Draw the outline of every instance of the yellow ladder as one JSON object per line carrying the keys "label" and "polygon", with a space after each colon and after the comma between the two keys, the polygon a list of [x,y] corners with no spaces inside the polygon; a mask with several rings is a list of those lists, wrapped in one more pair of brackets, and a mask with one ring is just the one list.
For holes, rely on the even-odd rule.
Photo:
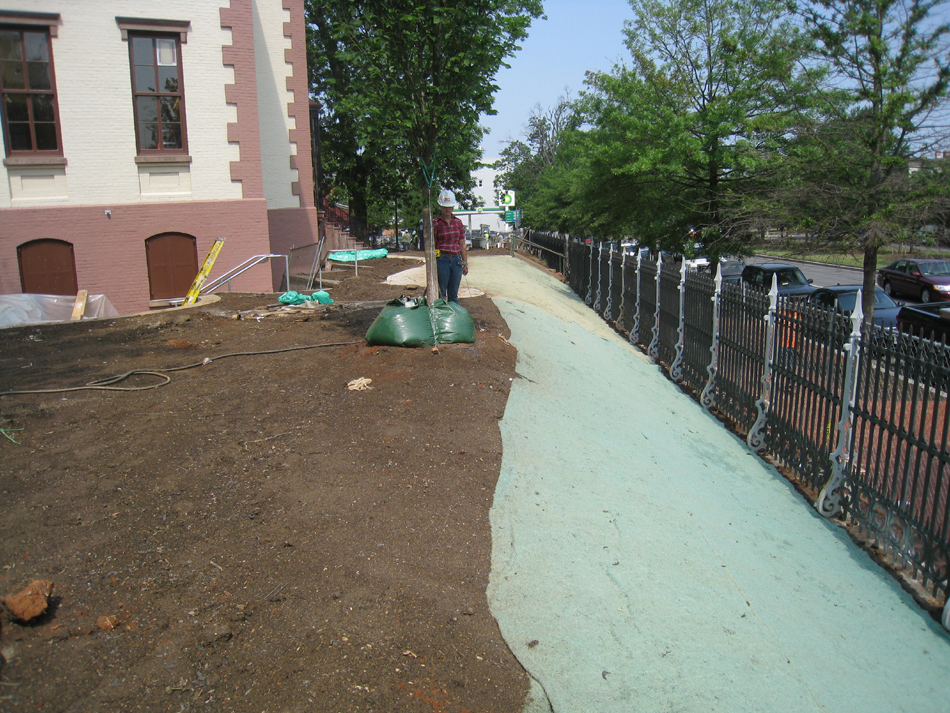
{"label": "yellow ladder", "polygon": [[186,306],[194,304],[199,296],[200,290],[207,278],[225,241],[225,238],[217,238],[213,244],[200,269],[195,278],[193,283],[186,296],[182,306]]}

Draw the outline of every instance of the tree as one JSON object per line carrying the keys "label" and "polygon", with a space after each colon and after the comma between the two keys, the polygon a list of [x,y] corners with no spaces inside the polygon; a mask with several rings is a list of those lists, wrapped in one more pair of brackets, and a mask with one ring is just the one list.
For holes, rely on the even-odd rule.
{"label": "tree", "polygon": [[350,211],[350,227],[357,239],[365,239],[368,233],[368,195],[370,191],[370,179],[375,169],[374,157],[378,154],[374,146],[367,146],[371,137],[360,132],[360,107],[350,99],[359,95],[361,89],[359,67],[349,62],[344,37],[340,35],[338,18],[344,13],[348,13],[352,6],[344,0],[308,0],[306,4],[308,43],[308,67],[311,95],[319,99],[324,111],[321,121],[321,155],[324,177],[332,177],[333,186],[321,186],[321,195],[328,195],[338,192],[334,188],[341,188],[345,194]]}
{"label": "tree", "polygon": [[722,209],[725,195],[751,180],[762,167],[763,148],[789,124],[795,97],[810,70],[798,64],[804,50],[803,37],[786,21],[781,7],[771,0],[631,0],[634,17],[625,27],[632,65],[618,67],[611,73],[593,74],[588,81],[591,90],[584,98],[592,132],[590,203],[615,216],[614,227],[636,232],[645,243],[689,251],[689,229],[698,228],[705,251],[713,256],[742,250],[745,237],[730,230]]}
{"label": "tree", "polygon": [[786,175],[793,193],[791,201],[779,192],[779,202],[785,197],[789,219],[840,242],[853,244],[863,253],[865,314],[872,315],[879,248],[929,220],[943,221],[947,208],[947,174],[943,171],[911,172],[913,158],[931,153],[935,141],[946,137],[932,119],[945,107],[950,77],[949,24],[937,21],[947,17],[945,0],[811,0],[796,8],[816,43],[816,56],[830,66],[832,86],[824,92],[823,117],[801,122],[789,147]]}
{"label": "tree", "polygon": [[479,157],[478,144],[484,131],[477,125],[481,113],[493,113],[494,76],[525,36],[532,19],[542,15],[540,0],[364,0],[310,0],[311,23],[319,13],[333,32],[335,57],[348,66],[351,79],[344,95],[337,94],[338,86],[322,100],[335,112],[343,112],[355,122],[351,128],[361,147],[376,156],[383,155],[410,178],[423,197],[423,220],[427,236],[427,296],[431,302],[438,296],[430,210],[432,187],[437,180],[445,187],[470,189],[470,175]]}
{"label": "tree", "polygon": [[529,117],[524,133],[524,140],[511,140],[501,153],[500,159],[492,165],[498,172],[495,179],[495,188],[516,190],[520,207],[528,211],[529,215],[535,214],[533,203],[538,183],[544,173],[555,165],[560,147],[567,133],[577,128],[578,119],[571,99],[565,94],[552,108],[545,110],[537,104]]}

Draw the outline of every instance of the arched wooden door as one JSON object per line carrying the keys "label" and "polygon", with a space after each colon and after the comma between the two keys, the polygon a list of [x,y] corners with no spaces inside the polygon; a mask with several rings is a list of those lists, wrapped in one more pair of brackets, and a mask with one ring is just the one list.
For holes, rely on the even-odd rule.
{"label": "arched wooden door", "polygon": [[22,292],[28,294],[76,295],[78,291],[78,285],[73,247],[69,242],[53,239],[37,239],[18,246],[17,250]]}
{"label": "arched wooden door", "polygon": [[166,233],[149,238],[145,241],[150,291],[150,300],[184,298],[198,273],[198,262],[196,238],[179,233]]}

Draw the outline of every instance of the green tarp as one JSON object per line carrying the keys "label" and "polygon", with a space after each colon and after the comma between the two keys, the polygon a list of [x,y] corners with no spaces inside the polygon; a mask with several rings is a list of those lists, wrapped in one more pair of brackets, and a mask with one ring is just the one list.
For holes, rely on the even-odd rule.
{"label": "green tarp", "polygon": [[278,297],[278,301],[283,304],[292,305],[299,305],[309,301],[312,302],[317,302],[321,304],[332,304],[334,301],[326,291],[318,291],[308,295],[302,294],[295,291],[288,291]]}
{"label": "green tarp", "polygon": [[372,259],[383,258],[388,255],[388,250],[384,248],[378,249],[366,249],[357,251],[353,250],[337,251],[330,252],[328,256],[330,260],[341,262],[353,262],[357,260],[362,261]]}

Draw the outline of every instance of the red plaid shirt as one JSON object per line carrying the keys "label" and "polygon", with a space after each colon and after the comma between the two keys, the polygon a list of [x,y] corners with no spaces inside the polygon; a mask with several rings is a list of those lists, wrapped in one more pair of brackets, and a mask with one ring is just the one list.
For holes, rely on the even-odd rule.
{"label": "red plaid shirt", "polygon": [[462,222],[458,217],[453,216],[451,223],[447,224],[440,214],[435,220],[433,224],[434,238],[434,244],[436,249],[448,253],[461,253],[463,248],[465,237],[465,230]]}

